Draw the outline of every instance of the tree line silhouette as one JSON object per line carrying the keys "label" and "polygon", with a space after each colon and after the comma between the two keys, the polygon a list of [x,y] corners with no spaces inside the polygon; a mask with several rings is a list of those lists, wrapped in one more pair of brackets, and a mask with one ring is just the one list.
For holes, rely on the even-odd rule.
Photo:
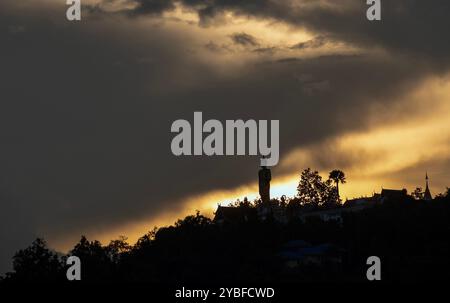
{"label": "tree line silhouette", "polygon": [[[155,228],[144,235],[133,245],[129,244],[126,237],[120,237],[103,246],[98,240],[89,241],[84,235],[69,253],[62,254],[50,249],[44,239],[38,238],[30,246],[15,253],[13,257],[13,270],[0,279],[1,283],[30,282],[49,282],[72,283],[66,280],[66,258],[72,255],[80,257],[82,268],[82,279],[79,283],[118,282],[188,283],[193,282],[262,282],[341,281],[365,281],[366,260],[368,256],[378,255],[383,263],[383,281],[426,280],[444,280],[449,269],[450,243],[450,189],[439,195],[432,201],[424,201],[416,191],[411,195],[355,212],[344,213],[342,222],[311,217],[301,220],[293,216],[284,224],[270,218],[264,221],[249,220],[230,225],[220,225],[198,212],[179,220],[170,226]],[[320,209],[342,208],[338,186],[346,181],[343,171],[333,170],[326,181],[318,173],[308,168],[301,173],[296,197],[275,199],[270,202],[291,209],[307,208]],[[306,241],[314,245],[328,243],[340,248],[343,253],[343,263],[338,269],[323,264],[298,268],[294,270],[287,269],[280,253],[286,243],[294,240]],[[252,203],[246,198],[233,204],[237,208],[257,208],[260,201]]]}

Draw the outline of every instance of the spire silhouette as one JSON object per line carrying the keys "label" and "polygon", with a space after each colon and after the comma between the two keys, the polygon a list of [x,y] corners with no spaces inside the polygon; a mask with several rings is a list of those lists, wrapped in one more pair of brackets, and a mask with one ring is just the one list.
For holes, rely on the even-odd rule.
{"label": "spire silhouette", "polygon": [[429,188],[429,178],[427,172],[426,173],[426,188],[424,194],[424,200],[428,201],[432,200],[432,196]]}

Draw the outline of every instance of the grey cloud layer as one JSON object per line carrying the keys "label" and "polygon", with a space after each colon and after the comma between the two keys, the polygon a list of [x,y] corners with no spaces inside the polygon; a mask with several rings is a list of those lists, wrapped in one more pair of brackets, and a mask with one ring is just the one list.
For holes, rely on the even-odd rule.
{"label": "grey cloud layer", "polygon": [[448,63],[447,55],[450,50],[450,40],[445,37],[445,29],[450,28],[450,19],[447,15],[450,11],[450,2],[443,0],[433,0],[429,1],[415,0],[382,1],[382,22],[368,22],[365,13],[368,7],[364,1],[354,0],[335,1],[331,0],[292,0],[286,1],[270,0],[131,0],[128,2],[137,4],[136,8],[125,10],[127,14],[138,15],[161,13],[167,10],[172,10],[175,4],[178,3],[197,12],[200,18],[201,24],[208,24],[213,19],[228,11],[252,17],[270,18],[296,26],[301,26],[318,33],[326,34],[335,39],[368,47],[378,46],[405,52],[411,52],[432,57],[437,56]]}
{"label": "grey cloud layer", "polygon": [[[177,119],[192,119],[194,110],[202,110],[206,119],[280,119],[281,156],[297,146],[318,142],[339,133],[366,127],[371,106],[375,104],[389,104],[429,75],[444,72],[448,61],[448,42],[436,28],[448,28],[449,19],[441,11],[449,6],[443,1],[396,1],[396,6],[384,0],[384,21],[376,27],[365,22],[353,4],[339,12],[324,5],[305,5],[303,10],[289,10],[289,1],[206,1],[184,0],[185,5],[197,10],[202,18],[212,18],[226,9],[258,17],[273,18],[308,28],[320,34],[362,45],[381,45],[392,51],[386,55],[332,56],[309,59],[294,58],[248,64],[230,77],[217,73],[212,65],[192,55],[187,36],[160,26],[144,27],[131,18],[110,19],[84,19],[80,25],[57,21],[59,15],[64,16],[64,6],[59,6],[46,13],[31,7],[27,10],[11,9],[13,1],[0,3],[0,100],[0,137],[2,141],[0,152],[0,241],[5,244],[0,256],[0,272],[9,264],[13,251],[27,244],[37,233],[53,239],[150,217],[177,206],[183,198],[212,189],[231,188],[254,180],[259,158],[177,158],[170,153],[170,124]],[[126,15],[157,14],[172,8],[171,1],[140,1],[137,7]],[[237,43],[256,41],[257,37],[242,40],[241,35]],[[413,21],[421,15],[422,23]]]}

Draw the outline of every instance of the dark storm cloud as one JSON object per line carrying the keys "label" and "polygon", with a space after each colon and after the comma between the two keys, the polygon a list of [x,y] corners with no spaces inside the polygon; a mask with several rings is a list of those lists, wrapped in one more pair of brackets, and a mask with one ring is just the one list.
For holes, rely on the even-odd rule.
{"label": "dark storm cloud", "polygon": [[[202,3],[221,11],[229,10],[252,16],[272,18],[298,26],[303,26],[313,31],[328,34],[337,39],[365,46],[380,46],[410,52],[422,53],[430,56],[437,55],[446,57],[450,49],[450,40],[442,37],[443,29],[450,28],[450,19],[448,15],[450,8],[450,2],[443,0],[433,0],[429,1],[415,0],[382,1],[382,22],[368,22],[365,13],[368,7],[364,1],[350,0],[336,2],[332,0],[318,1],[274,1],[270,0],[256,1],[239,0],[229,1],[225,0],[207,1],[198,1],[186,1],[187,5],[194,2],[198,5]],[[304,5],[292,10],[291,3],[300,3]]]}
{"label": "dark storm cloud", "polygon": [[[382,22],[369,22],[366,18],[366,11],[368,7],[364,1],[354,0],[345,0],[341,1],[327,0],[313,1],[309,0],[287,1],[265,0],[169,0],[166,3],[179,3],[198,12],[201,24],[215,24],[210,21],[228,11],[252,17],[269,18],[288,23],[294,26],[300,26],[334,39],[365,47],[381,47],[424,56],[431,60],[435,59],[444,60],[448,65],[448,54],[450,50],[450,40],[443,36],[445,29],[450,28],[450,19],[448,15],[450,8],[450,1],[442,0],[433,0],[429,1],[415,0],[382,1]],[[150,7],[154,0],[131,0],[139,3],[136,13],[141,12],[140,6],[147,2]]]}
{"label": "dark storm cloud", "polygon": [[[23,247],[37,234],[49,237],[87,231],[124,222],[145,209],[148,216],[157,215],[168,202],[176,199],[177,188],[187,192],[188,185],[182,180],[177,180],[179,162],[172,158],[170,151],[170,124],[175,117],[170,114],[175,101],[160,95],[182,81],[185,72],[192,70],[199,76],[207,76],[208,71],[184,59],[186,48],[175,48],[176,34],[172,38],[163,32],[150,29],[151,35],[143,41],[142,30],[113,24],[73,24],[64,22],[65,6],[61,6],[55,15],[39,15],[39,8],[24,10],[6,9],[4,1],[0,10],[0,38],[2,46],[0,50],[0,90],[1,94],[0,117],[2,147],[0,152],[1,198],[0,222],[2,249],[1,268],[10,263],[13,250]],[[9,28],[19,26],[26,30],[11,32]],[[165,162],[172,163],[172,169],[163,167]],[[63,19],[58,22],[49,22],[59,16]]]}
{"label": "dark storm cloud", "polygon": [[[66,23],[64,4],[48,10],[29,8],[14,9],[15,1],[1,1],[0,6],[0,100],[0,137],[2,144],[0,151],[0,223],[2,250],[0,270],[4,269],[14,251],[26,245],[37,234],[53,239],[84,233],[96,229],[105,229],[135,220],[158,216],[161,212],[178,206],[185,197],[215,189],[228,189],[254,180],[259,159],[244,157],[174,157],[170,150],[170,124],[180,118],[192,121],[194,111],[202,111],[205,119],[280,119],[281,156],[296,147],[314,143],[347,131],[365,128],[372,104],[388,105],[426,77],[445,67],[428,64],[428,58],[419,57],[411,64],[411,58],[393,53],[386,55],[332,56],[251,63],[229,77],[218,74],[212,66],[195,58],[186,43],[189,39],[185,34],[150,25],[142,26],[127,18],[116,20],[84,19],[79,23]],[[284,1],[185,1],[184,4],[210,17],[227,10],[282,20],[316,29],[318,34],[329,34],[362,45],[378,44],[391,48],[444,56],[448,41],[436,33],[429,33],[430,23],[423,28],[406,18],[419,14],[408,9],[428,6],[417,1],[403,1],[405,7],[396,15],[419,33],[413,46],[404,25],[393,29],[388,8],[384,7],[386,22],[358,27],[363,22],[353,10],[338,13],[320,8],[309,9],[313,14],[296,20]],[[171,8],[170,2],[141,0],[135,13],[158,13]],[[431,6],[423,18],[439,27],[448,22],[448,18],[440,19],[442,12]],[[441,10],[447,4],[439,1]],[[367,37],[362,32],[370,27]],[[384,112],[377,114],[382,120]]]}

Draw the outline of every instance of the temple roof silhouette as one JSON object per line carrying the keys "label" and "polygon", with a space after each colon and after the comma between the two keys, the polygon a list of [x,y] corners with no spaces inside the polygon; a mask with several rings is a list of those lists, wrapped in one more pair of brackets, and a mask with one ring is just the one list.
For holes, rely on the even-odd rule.
{"label": "temple roof silhouette", "polygon": [[426,188],[424,194],[424,200],[430,201],[431,199],[432,201],[432,196],[430,191],[428,182],[429,178],[428,179],[428,175],[426,172]]}
{"label": "temple roof silhouette", "polygon": [[257,213],[255,208],[241,207],[225,207],[219,205],[216,211],[214,219],[215,222],[224,223],[228,223],[235,224],[257,219]]}

